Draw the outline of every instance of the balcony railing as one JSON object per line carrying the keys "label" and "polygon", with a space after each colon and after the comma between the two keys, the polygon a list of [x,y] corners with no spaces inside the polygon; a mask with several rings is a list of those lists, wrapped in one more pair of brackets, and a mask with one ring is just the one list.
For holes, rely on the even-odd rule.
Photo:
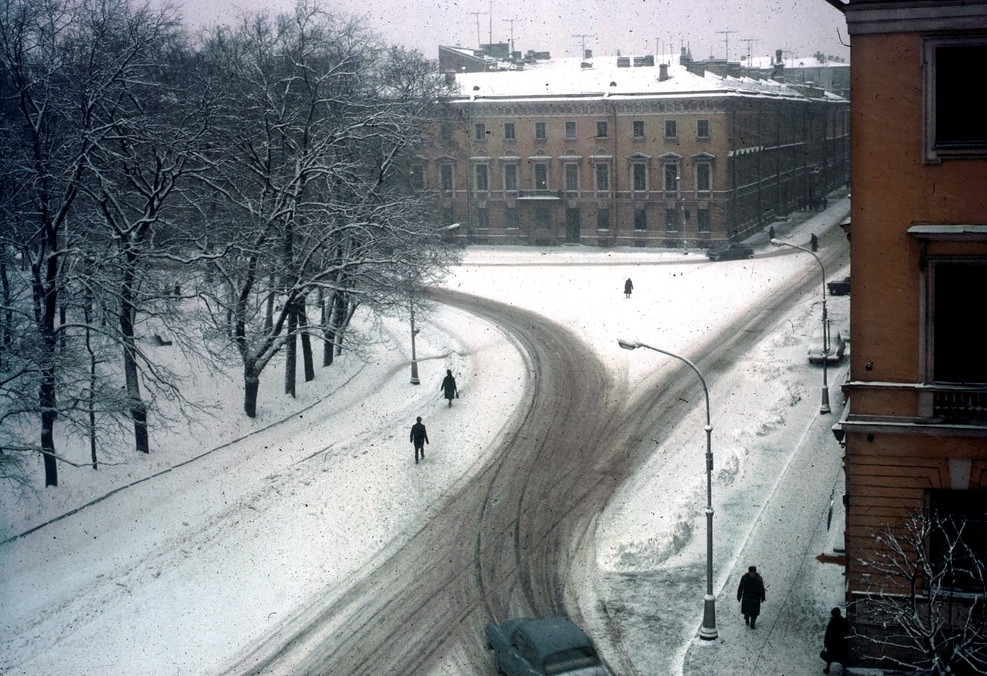
{"label": "balcony railing", "polygon": [[933,390],[933,416],[951,420],[987,420],[987,390],[983,389],[952,388],[948,389],[938,389]]}

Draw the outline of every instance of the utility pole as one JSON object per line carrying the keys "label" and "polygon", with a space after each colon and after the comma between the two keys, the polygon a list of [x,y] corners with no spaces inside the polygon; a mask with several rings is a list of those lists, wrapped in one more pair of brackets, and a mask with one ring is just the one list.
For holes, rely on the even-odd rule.
{"label": "utility pole", "polygon": [[477,11],[468,13],[475,16],[476,20],[477,40],[477,47],[479,50],[482,39],[480,31],[479,16],[487,14]]}
{"label": "utility pole", "polygon": [[746,42],[747,46],[747,69],[748,75],[750,74],[752,50],[751,47],[752,44],[758,42],[758,40],[749,38],[741,39],[742,42]]}
{"label": "utility pole", "polygon": [[516,18],[512,18],[510,19],[502,19],[502,21],[510,24],[510,55],[508,56],[512,56],[515,50],[514,45],[514,23],[520,20]]}
{"label": "utility pole", "polygon": [[726,55],[725,60],[729,63],[729,35],[737,31],[717,31],[718,34],[723,34],[725,37]]}
{"label": "utility pole", "polygon": [[581,51],[579,55],[580,59],[583,59],[585,56],[585,46],[586,38],[595,38],[595,35],[585,34],[578,34],[571,37],[581,39]]}

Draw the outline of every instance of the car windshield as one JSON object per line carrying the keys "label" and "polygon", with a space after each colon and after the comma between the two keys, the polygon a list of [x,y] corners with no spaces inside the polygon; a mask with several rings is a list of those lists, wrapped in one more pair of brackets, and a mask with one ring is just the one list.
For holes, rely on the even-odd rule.
{"label": "car windshield", "polygon": [[567,674],[578,669],[599,665],[600,661],[595,651],[591,646],[574,648],[554,653],[545,657],[544,666],[545,674],[549,676],[560,674]]}

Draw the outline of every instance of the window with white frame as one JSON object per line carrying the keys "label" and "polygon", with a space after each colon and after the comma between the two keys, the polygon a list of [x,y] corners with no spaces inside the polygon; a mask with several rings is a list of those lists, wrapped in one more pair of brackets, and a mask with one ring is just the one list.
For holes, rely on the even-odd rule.
{"label": "window with white frame", "polygon": [[642,192],[647,190],[647,165],[643,162],[636,162],[632,164],[632,182],[633,190],[637,192]]}
{"label": "window with white frame", "polygon": [[679,188],[678,183],[678,163],[666,163],[664,166],[664,190],[667,192],[677,192]]}
{"label": "window with white frame", "polygon": [[547,127],[545,122],[536,122],[534,126],[534,138],[537,140],[545,140],[547,137]]}
{"label": "window with white frame", "polygon": [[632,123],[633,138],[638,139],[643,139],[645,136],[645,126],[643,120],[634,120]]}
{"label": "window with white frame", "polygon": [[574,140],[577,136],[576,125],[576,121],[565,121],[565,140]]}
{"label": "window with white frame", "polygon": [[477,225],[478,229],[489,229],[489,219],[488,212],[486,208],[481,207],[477,209]]}
{"label": "window with white frame", "polygon": [[487,164],[476,164],[474,168],[475,176],[475,190],[482,192],[488,191],[489,187],[489,169]]}
{"label": "window with white frame", "polygon": [[605,121],[598,121],[596,124],[597,131],[596,136],[598,138],[608,138],[608,123]]}
{"label": "window with white frame", "polygon": [[540,162],[533,165],[534,186],[535,190],[543,191],[548,189],[548,164],[546,163]]}
{"label": "window with white frame", "polygon": [[518,181],[517,176],[518,168],[516,164],[511,163],[503,165],[504,181],[504,187],[505,191],[513,192],[518,190]]}
{"label": "window with white frame", "polygon": [[676,120],[665,120],[665,138],[669,139],[673,139],[677,137],[677,124]]}
{"label": "window with white frame", "polygon": [[598,192],[605,192],[609,191],[609,164],[604,162],[599,162],[595,164],[595,187]]}
{"label": "window with white frame", "polygon": [[700,162],[696,164],[696,190],[699,192],[711,192],[711,166],[709,162]]}
{"label": "window with white frame", "polygon": [[698,119],[697,122],[697,138],[706,139],[710,138],[709,119]]}
{"label": "window with white frame", "polygon": [[565,190],[571,192],[575,192],[579,190],[578,175],[578,164],[574,162],[569,162],[564,165]]}
{"label": "window with white frame", "polygon": [[452,193],[454,189],[453,170],[453,166],[450,164],[442,164],[440,167],[440,188],[445,193]]}
{"label": "window with white frame", "polygon": [[710,232],[710,213],[708,208],[699,208],[697,211],[697,228],[699,233],[706,233]]}
{"label": "window with white frame", "polygon": [[638,231],[643,231],[647,229],[647,210],[643,207],[636,207],[634,214],[634,229]]}
{"label": "window with white frame", "polygon": [[504,140],[515,140],[516,137],[515,132],[515,122],[505,122],[504,125]]}
{"label": "window with white frame", "polygon": [[666,232],[677,232],[679,229],[679,214],[677,208],[666,208]]}
{"label": "window with white frame", "polygon": [[486,130],[485,123],[474,123],[474,140],[477,142],[482,142],[486,141]]}

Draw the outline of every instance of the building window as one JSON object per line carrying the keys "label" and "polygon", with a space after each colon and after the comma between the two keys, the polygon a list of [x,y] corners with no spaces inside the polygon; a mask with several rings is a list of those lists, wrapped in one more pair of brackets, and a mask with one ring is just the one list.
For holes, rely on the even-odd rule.
{"label": "building window", "polygon": [[456,223],[455,210],[451,207],[444,207],[442,210],[443,218],[443,222],[450,225]]}
{"label": "building window", "polygon": [[504,164],[504,189],[507,191],[517,191],[518,187],[517,178],[517,165],[513,164]]}
{"label": "building window", "polygon": [[664,165],[664,188],[666,192],[678,192],[678,167],[677,163],[668,163]]}
{"label": "building window", "polygon": [[550,229],[551,226],[550,213],[549,209],[545,208],[536,208],[534,215],[536,229]]}
{"label": "building window", "polygon": [[578,191],[578,164],[569,162],[564,165],[565,185],[565,190],[572,192]]}
{"label": "building window", "polygon": [[647,230],[647,212],[645,208],[641,207],[642,208],[636,208],[634,214],[634,229],[640,231]]}
{"label": "building window", "polygon": [[440,125],[440,129],[439,134],[440,141],[447,142],[452,141],[452,128],[450,124],[445,122]]}
{"label": "building window", "polygon": [[707,139],[710,137],[709,120],[703,119],[698,119],[697,122],[697,138],[703,139]]}
{"label": "building window", "polygon": [[482,142],[486,141],[486,134],[485,123],[476,123],[474,126],[474,133],[475,141]]}
{"label": "building window", "polygon": [[666,208],[666,232],[677,232],[679,229],[679,223],[678,210],[674,208]]}
{"label": "building window", "polygon": [[632,176],[633,190],[635,191],[642,192],[647,190],[647,168],[645,163],[641,162],[632,164]]}
{"label": "building window", "polygon": [[544,163],[536,163],[534,166],[534,186],[535,190],[548,190],[548,165]]}
{"label": "building window", "polygon": [[504,140],[515,140],[515,123],[511,122],[506,122],[508,123],[504,123]]}
{"label": "building window", "polygon": [[506,229],[519,229],[519,221],[518,210],[512,207],[506,209],[505,218]]}
{"label": "building window", "polygon": [[983,334],[971,324],[971,318],[987,316],[987,261],[971,261],[957,262],[945,260],[930,261],[931,276],[930,283],[931,352],[932,356],[931,375],[934,382],[976,385],[982,386],[987,383],[987,352],[983,348]]}
{"label": "building window", "polygon": [[425,170],[424,165],[416,164],[411,166],[409,178],[410,188],[415,191],[419,191],[424,190],[425,184],[425,179],[424,174]]}
{"label": "building window", "polygon": [[983,593],[983,576],[987,569],[987,490],[931,490],[929,494],[930,531],[929,544],[930,562],[934,568],[928,575],[932,584],[940,583],[946,588],[974,593]]}
{"label": "building window", "polygon": [[711,191],[711,168],[709,163],[705,162],[701,162],[696,165],[696,190],[699,192],[707,192]]}
{"label": "building window", "polygon": [[565,121],[565,140],[576,140],[576,121]]}
{"label": "building window", "polygon": [[609,210],[605,209],[598,209],[597,214],[597,230],[609,230],[610,226],[610,214]]}
{"label": "building window", "polygon": [[665,138],[669,139],[673,139],[677,137],[677,124],[675,120],[665,120]]}
{"label": "building window", "polygon": [[440,184],[441,190],[445,193],[452,193],[454,189],[453,174],[453,167],[449,164],[440,165]]}
{"label": "building window", "polygon": [[633,133],[633,137],[636,139],[643,139],[645,135],[644,120],[634,120],[632,123]]}
{"label": "building window", "polygon": [[608,137],[608,123],[605,121],[598,121],[596,125],[597,130],[596,134],[597,138],[604,138]]}
{"label": "building window", "polygon": [[937,161],[942,157],[980,155],[987,155],[987,118],[984,114],[983,107],[972,93],[970,73],[987,73],[987,37],[981,36],[970,38],[956,38],[926,39],[924,60],[926,160]]}
{"label": "building window", "polygon": [[477,164],[475,167],[475,190],[482,192],[488,191],[489,187],[488,178],[488,166],[485,164]]}
{"label": "building window", "polygon": [[489,221],[488,212],[486,208],[477,208],[477,225],[478,229],[489,229]]}
{"label": "building window", "polygon": [[603,162],[595,164],[595,179],[596,191],[603,192],[609,191],[609,165]]}
{"label": "building window", "polygon": [[701,209],[697,209],[697,224],[698,232],[705,233],[710,232],[710,218],[709,209]]}
{"label": "building window", "polygon": [[540,140],[545,140],[547,137],[546,122],[536,122],[534,126],[534,135],[535,139]]}

